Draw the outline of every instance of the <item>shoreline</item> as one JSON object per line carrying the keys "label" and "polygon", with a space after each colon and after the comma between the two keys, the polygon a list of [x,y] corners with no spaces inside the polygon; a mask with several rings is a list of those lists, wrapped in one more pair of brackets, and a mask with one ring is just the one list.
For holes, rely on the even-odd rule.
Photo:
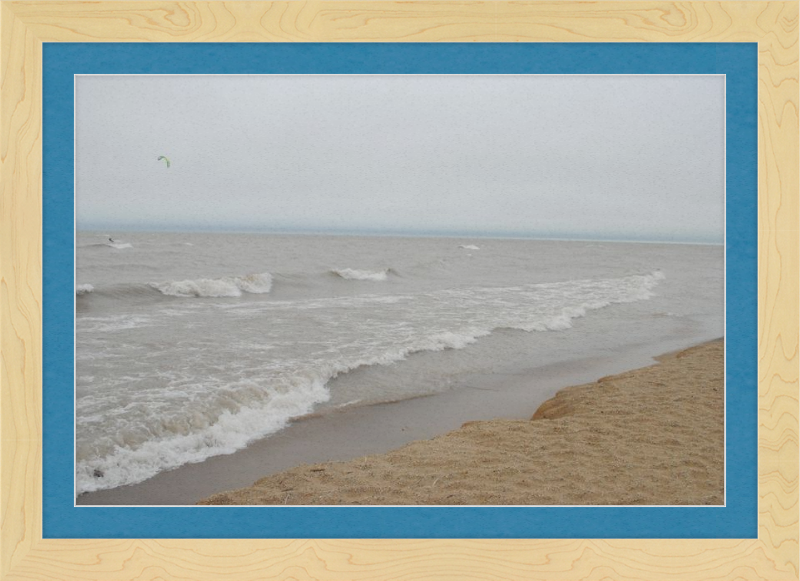
{"label": "shoreline", "polygon": [[456,430],[430,440],[416,441],[394,451],[351,461],[306,465],[258,480],[252,486],[216,494],[197,503],[203,505],[471,505],[575,505],[723,505],[725,500],[724,441],[724,339],[720,339],[660,356],[654,365],[600,378],[596,382],[564,388],[540,405],[529,420],[469,421]]}
{"label": "shoreline", "polygon": [[698,342],[695,336],[691,342],[688,338],[656,341],[617,353],[541,366],[520,364],[493,372],[465,376],[452,390],[443,393],[390,403],[346,408],[297,420],[283,430],[230,455],[216,456],[196,464],[188,464],[136,484],[82,494],[76,500],[76,505],[94,505],[177,506],[190,505],[222,491],[249,487],[257,480],[311,464],[348,461],[376,454],[387,454],[413,442],[429,440],[458,429],[465,423],[487,420],[528,420],[542,404],[567,387],[593,382],[605,376],[653,366],[655,361]]}

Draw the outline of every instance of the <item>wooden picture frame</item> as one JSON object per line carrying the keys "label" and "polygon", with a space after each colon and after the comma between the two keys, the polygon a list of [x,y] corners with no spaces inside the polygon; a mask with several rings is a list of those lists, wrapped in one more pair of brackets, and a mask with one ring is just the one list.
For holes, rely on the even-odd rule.
{"label": "wooden picture frame", "polygon": [[[798,2],[714,2],[662,3],[633,1],[618,2],[182,2],[1,2],[0,23],[2,189],[0,193],[0,406],[0,505],[2,512],[0,579],[74,580],[110,579],[369,579],[592,579],[798,579],[798,158]],[[50,539],[42,534],[42,42],[141,42],[685,42],[757,42],[759,55],[758,216],[758,379],[758,539],[501,540],[481,539],[412,540],[278,539]]]}

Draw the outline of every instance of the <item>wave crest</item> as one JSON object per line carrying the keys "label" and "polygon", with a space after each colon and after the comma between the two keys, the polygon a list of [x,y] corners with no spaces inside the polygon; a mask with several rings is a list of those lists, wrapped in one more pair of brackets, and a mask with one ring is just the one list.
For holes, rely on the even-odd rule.
{"label": "wave crest", "polygon": [[183,297],[240,297],[243,292],[253,294],[264,294],[270,292],[272,285],[272,275],[267,273],[253,274],[237,277],[226,277],[215,279],[201,279],[177,281],[172,281],[161,283],[151,283],[151,287],[168,296]]}
{"label": "wave crest", "polygon": [[82,460],[77,463],[76,480],[78,494],[140,482],[166,470],[190,463],[196,463],[216,455],[233,453],[253,441],[285,428],[292,418],[308,415],[316,404],[328,401],[330,394],[321,381],[315,380],[286,393],[271,393],[262,404],[251,407],[244,406],[235,411],[225,410],[216,419],[204,418],[206,426],[198,431],[173,431],[168,437],[151,439],[137,446],[116,446],[114,452],[105,457]]}

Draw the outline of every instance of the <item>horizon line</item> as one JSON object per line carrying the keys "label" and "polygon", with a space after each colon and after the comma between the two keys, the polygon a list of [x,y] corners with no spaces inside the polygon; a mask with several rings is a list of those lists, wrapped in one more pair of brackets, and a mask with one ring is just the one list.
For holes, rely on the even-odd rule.
{"label": "horizon line", "polygon": [[104,230],[113,230],[119,232],[141,233],[204,234],[262,234],[269,235],[342,236],[432,238],[467,238],[500,239],[556,240],[567,241],[649,243],[724,246],[725,241],[714,241],[706,239],[680,239],[625,237],[607,237],[594,233],[587,234],[506,232],[424,231],[372,230],[368,229],[339,230],[279,228],[256,228],[236,227],[198,228],[174,226],[168,227],[155,227],[127,225],[108,225],[83,228],[76,225],[75,232],[89,233]]}

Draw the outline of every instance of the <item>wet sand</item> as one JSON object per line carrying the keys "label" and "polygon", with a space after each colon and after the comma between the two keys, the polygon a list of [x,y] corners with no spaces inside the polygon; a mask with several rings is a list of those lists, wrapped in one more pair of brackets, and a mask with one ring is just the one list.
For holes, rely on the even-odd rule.
{"label": "wet sand", "polygon": [[[547,366],[521,365],[496,370],[493,374],[469,375],[447,393],[394,403],[352,408],[296,421],[282,432],[256,442],[234,454],[214,457],[197,464],[189,464],[158,475],[142,483],[80,495],[75,503],[79,505],[190,505],[216,493],[250,486],[260,478],[303,466],[326,462],[346,461],[389,452],[412,442],[433,438],[457,429],[466,422],[478,420],[528,420],[541,404],[565,386],[592,382],[602,377],[653,364],[653,357],[666,351],[686,347],[684,340],[641,345],[624,353],[611,353],[607,356],[575,360]],[[362,502],[341,498],[335,503]]]}
{"label": "wet sand", "polygon": [[362,457],[348,462],[328,462],[302,466],[258,480],[253,486],[213,495],[200,504],[397,505],[715,505],[724,504],[724,345],[721,340],[660,357],[657,365],[603,378],[594,383],[566,388],[541,405],[530,420],[473,421],[456,430],[429,440],[417,441],[389,453]]}

